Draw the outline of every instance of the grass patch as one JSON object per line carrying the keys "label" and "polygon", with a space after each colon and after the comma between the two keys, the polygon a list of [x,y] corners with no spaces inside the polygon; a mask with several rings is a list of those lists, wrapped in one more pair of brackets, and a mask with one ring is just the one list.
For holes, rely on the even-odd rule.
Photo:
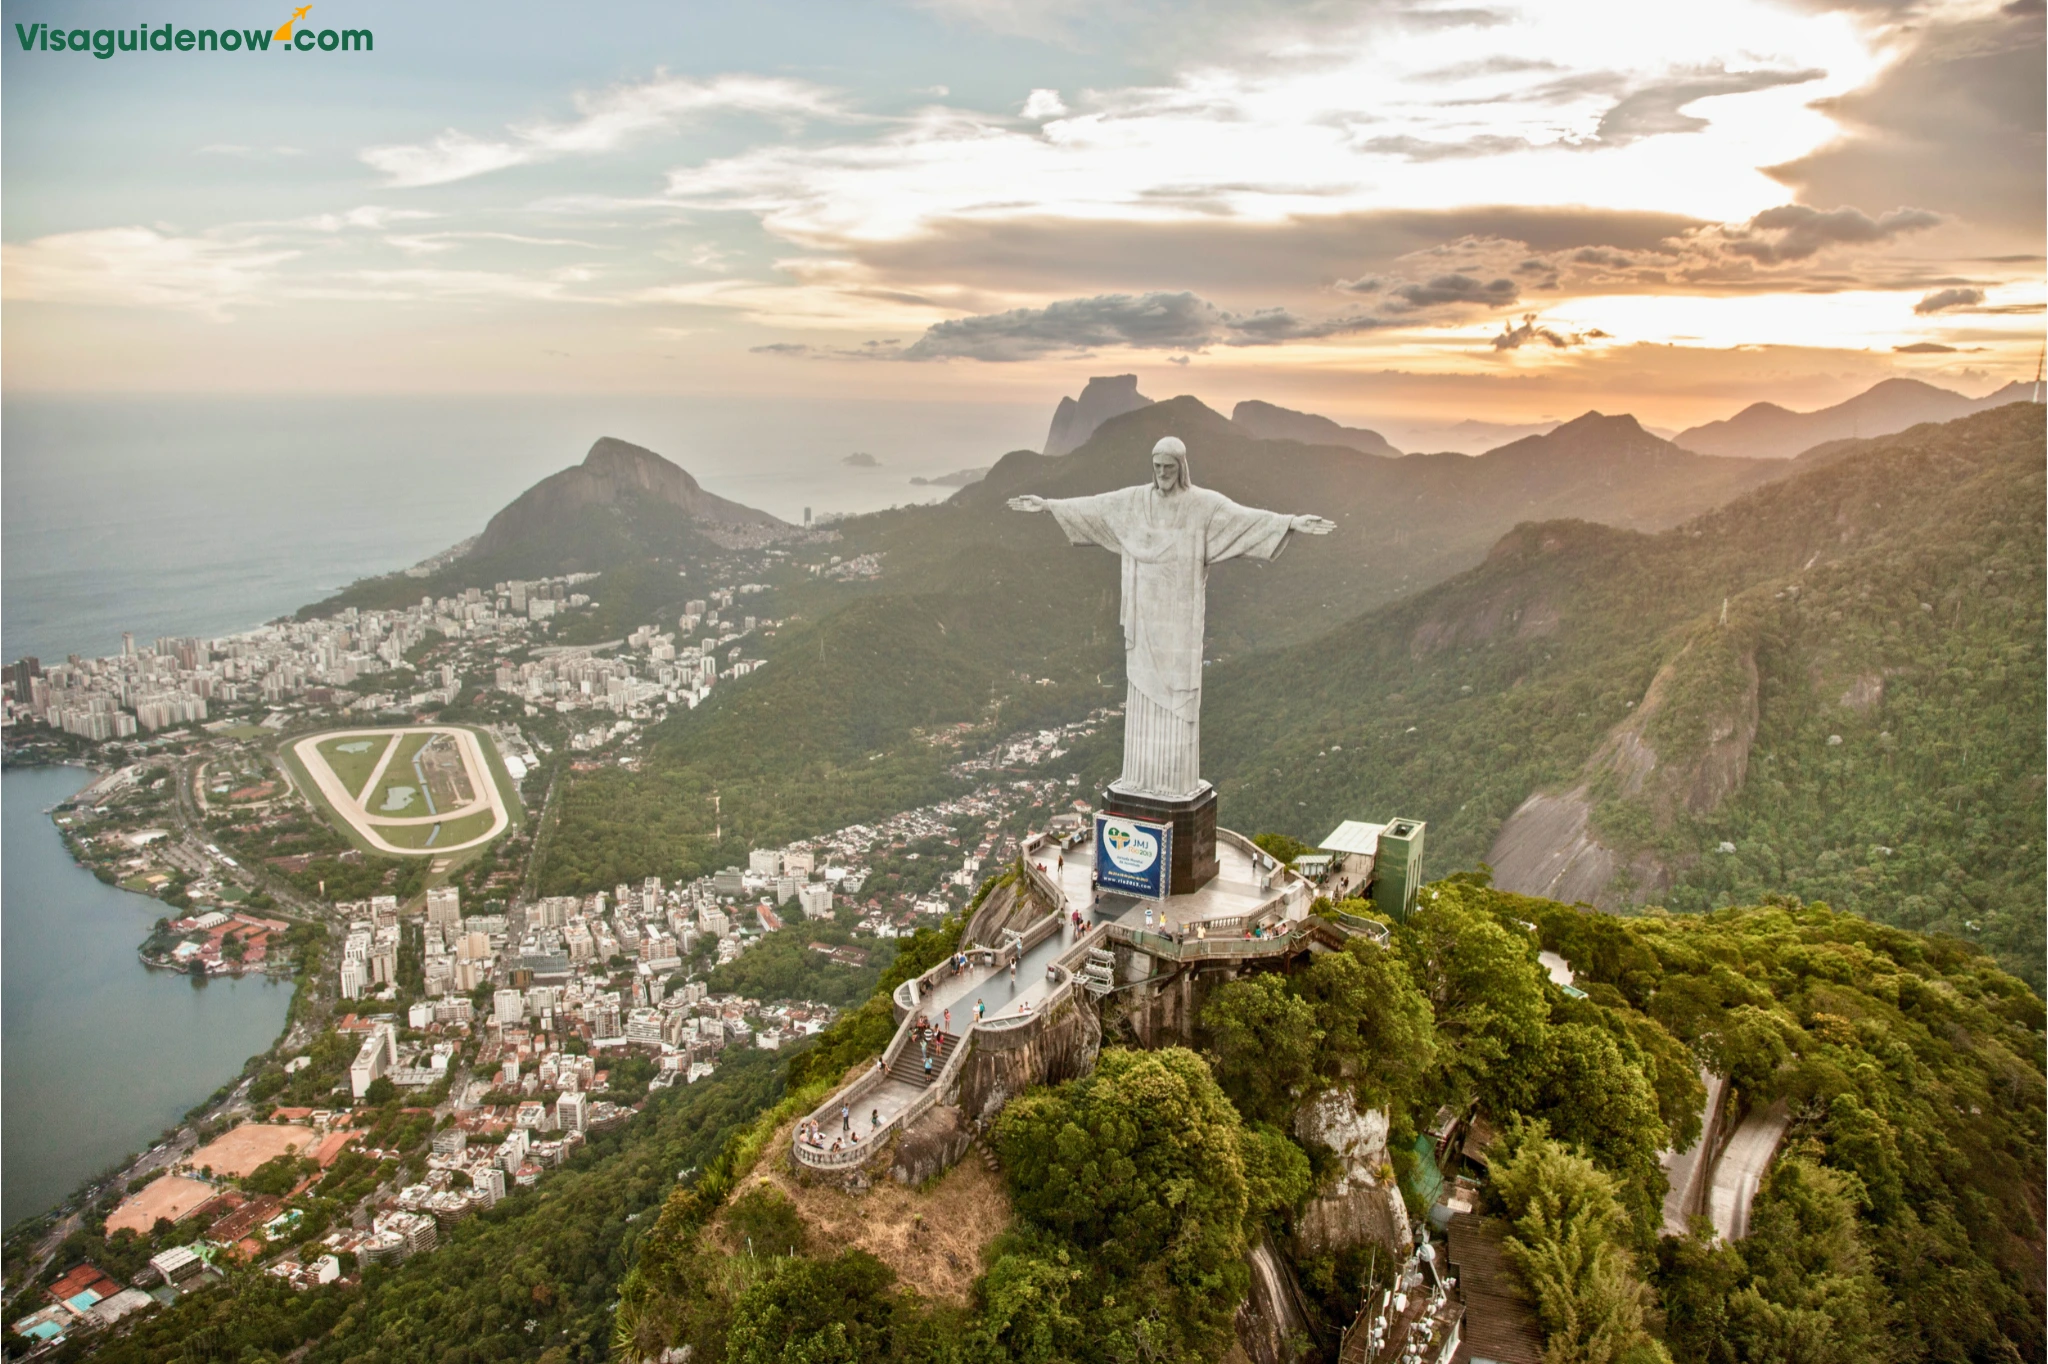
{"label": "grass patch", "polygon": [[[439,824],[391,826],[373,825],[379,835],[395,846],[426,851],[438,851],[455,846],[481,836],[491,827],[493,813],[487,809],[473,814]],[[442,830],[437,837],[432,835],[435,828]]]}
{"label": "grass patch", "polygon": [[344,736],[322,741],[315,746],[318,754],[351,795],[360,798],[380,758],[390,743],[390,736]]}
{"label": "grass patch", "polygon": [[[362,802],[370,815],[415,816],[429,813],[420,781],[414,773],[411,761],[432,735],[416,733],[403,736],[381,780]],[[409,803],[400,808],[387,803],[393,787],[411,788],[413,794]]]}

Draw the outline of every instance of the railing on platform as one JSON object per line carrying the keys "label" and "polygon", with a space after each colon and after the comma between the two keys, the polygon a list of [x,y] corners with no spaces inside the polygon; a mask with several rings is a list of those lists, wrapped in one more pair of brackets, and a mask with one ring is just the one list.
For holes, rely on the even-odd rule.
{"label": "railing on platform", "polygon": [[[820,1150],[793,1136],[793,1158],[811,1168],[846,1168],[866,1163],[892,1133],[902,1130],[932,1108],[956,1076],[977,1029],[1008,1030],[1025,1025],[1076,988],[1075,961],[1085,959],[1086,950],[1104,940],[1108,927],[1098,926],[1077,938],[1075,945],[1051,963],[1057,981],[1034,1012],[977,1021],[967,1018],[953,1051],[927,1085],[903,1109],[876,1128],[864,1142],[843,1144],[839,1151]],[[900,1017],[898,1028],[879,1064],[835,1094],[810,1117],[829,1116],[841,1108],[855,1108],[856,1102],[885,1081],[912,1034],[923,993],[918,987],[934,984],[950,969],[950,959],[897,987],[891,998]],[[1027,952],[1064,927],[1068,910],[1066,897],[1057,880],[1029,860],[1030,855],[1047,845],[1042,837],[1025,845],[1022,867],[1030,886],[1050,908],[1050,913],[1022,936],[1019,952]],[[967,954],[988,962],[995,954],[995,948],[969,947]]]}
{"label": "railing on platform", "polygon": [[1287,931],[1255,937],[1181,937],[1152,930],[1132,928],[1118,921],[1106,926],[1111,940],[1138,949],[1153,957],[1178,961],[1249,958],[1289,954],[1303,946],[1314,931],[1308,921],[1299,921]]}

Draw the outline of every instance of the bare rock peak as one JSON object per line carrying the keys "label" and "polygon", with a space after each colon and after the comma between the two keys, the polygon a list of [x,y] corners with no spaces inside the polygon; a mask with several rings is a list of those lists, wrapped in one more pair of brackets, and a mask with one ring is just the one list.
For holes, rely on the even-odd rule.
{"label": "bare rock peak", "polygon": [[1079,398],[1063,397],[1052,420],[1044,450],[1047,456],[1064,455],[1083,445],[1101,424],[1110,419],[1152,404],[1152,400],[1139,393],[1136,374],[1091,377]]}

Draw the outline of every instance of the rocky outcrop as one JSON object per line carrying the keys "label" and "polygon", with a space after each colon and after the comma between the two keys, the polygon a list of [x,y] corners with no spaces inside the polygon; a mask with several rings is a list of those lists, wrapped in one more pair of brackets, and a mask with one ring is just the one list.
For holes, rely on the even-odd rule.
{"label": "rocky outcrop", "polygon": [[1346,447],[1374,456],[1397,458],[1403,454],[1379,433],[1370,429],[1346,427],[1326,417],[1292,410],[1261,401],[1249,400],[1238,403],[1231,413],[1231,421],[1257,439],[1293,441],[1311,445],[1333,445]]}
{"label": "rocky outcrop", "polygon": [[1309,1326],[1300,1290],[1286,1261],[1275,1251],[1269,1235],[1262,1233],[1246,1255],[1250,1281],[1250,1292],[1238,1308],[1234,1323],[1238,1346],[1254,1364],[1292,1364],[1296,1357],[1290,1339],[1309,1336]]}
{"label": "rocky outcrop", "polygon": [[1295,1222],[1296,1247],[1301,1255],[1326,1254],[1371,1241],[1403,1256],[1412,1248],[1413,1240],[1405,1209],[1387,1158],[1388,1114],[1381,1110],[1359,1109],[1350,1090],[1338,1087],[1315,1096],[1301,1107],[1295,1118],[1295,1133],[1305,1142],[1329,1148],[1342,1164],[1337,1181],[1308,1202]]}
{"label": "rocky outcrop", "polygon": [[539,537],[581,508],[643,501],[669,506],[690,519],[716,524],[779,527],[787,525],[771,515],[704,491],[689,473],[653,451],[606,436],[594,443],[582,464],[555,473],[529,489],[490,519],[475,552],[486,557]]}
{"label": "rocky outcrop", "polygon": [[930,1109],[897,1137],[892,1154],[890,1177],[900,1184],[920,1185],[949,1169],[967,1154],[974,1137],[973,1127],[957,1107],[941,1104]]}
{"label": "rocky outcrop", "polygon": [[1110,419],[1152,404],[1153,400],[1137,393],[1137,375],[1091,377],[1078,400],[1063,396],[1052,420],[1044,450],[1047,456],[1064,456],[1083,445],[1101,424]]}
{"label": "rocky outcrop", "polygon": [[1075,989],[1022,1025],[997,1029],[977,1028],[970,1034],[970,1049],[946,1102],[956,1106],[968,1120],[991,1121],[1010,1100],[1034,1086],[1057,1084],[1092,1072],[1101,1046],[1101,1027],[1095,1009],[1082,993]]}
{"label": "rocky outcrop", "polygon": [[1487,857],[1498,888],[1608,909],[1660,893],[1672,883],[1674,871],[1648,850],[1615,848],[1592,825],[1596,802],[1612,797],[1646,806],[1658,824],[1667,824],[1678,814],[1709,815],[1743,786],[1759,720],[1759,682],[1753,634],[1743,623],[1723,620],[1701,627],[1673,659],[1658,671],[1632,715],[1614,728],[1586,764],[1581,782],[1566,792],[1533,792],[1502,826]]}

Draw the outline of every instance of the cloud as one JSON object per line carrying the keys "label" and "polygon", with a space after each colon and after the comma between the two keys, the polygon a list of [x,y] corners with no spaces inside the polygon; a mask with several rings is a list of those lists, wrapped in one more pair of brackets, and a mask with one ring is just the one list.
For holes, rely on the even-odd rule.
{"label": "cloud", "polygon": [[234,304],[260,299],[270,290],[277,267],[299,256],[299,251],[234,240],[172,235],[148,227],[132,226],[55,234],[0,248],[0,281],[9,300],[187,310],[220,321]]}
{"label": "cloud", "polygon": [[1894,352],[1905,354],[1948,354],[1957,352],[1957,347],[1931,342],[1923,342],[1894,346]]}
{"label": "cloud", "polygon": [[1947,310],[1983,304],[1986,296],[1982,289],[1971,287],[1950,287],[1928,293],[1914,306],[1914,313],[1921,315],[1936,314]]}
{"label": "cloud", "polygon": [[448,183],[520,165],[571,155],[591,155],[612,151],[635,137],[667,129],[690,117],[721,112],[745,112],[792,120],[843,117],[834,95],[806,82],[747,75],[725,75],[702,81],[659,74],[652,80],[574,97],[580,117],[566,122],[541,121],[509,127],[500,138],[480,138],[450,128],[425,144],[388,145],[363,149],[358,158],[384,174],[392,187],[411,188]]}
{"label": "cloud", "polygon": [[1504,276],[1486,282],[1465,274],[1447,274],[1434,277],[1425,283],[1405,284],[1388,290],[1387,310],[1399,313],[1452,304],[1479,304],[1487,306],[1508,306],[1519,300],[1519,286]]}
{"label": "cloud", "polygon": [[2005,229],[2039,242],[2044,192],[2045,71],[2043,7],[2024,4],[1958,21],[1931,21],[1909,30],[1912,45],[1867,86],[1817,105],[1842,131],[1817,151],[1766,169],[1810,202],[1917,202],[1970,222]]}
{"label": "cloud", "polygon": [[1707,119],[1687,112],[1687,107],[1703,99],[1762,91],[1776,87],[1811,83],[1826,78],[1826,71],[1816,68],[1732,72],[1719,66],[1700,68],[1646,85],[1624,96],[1601,117],[1593,141],[1604,146],[1619,147],[1645,137],[1702,131],[1710,125]]}
{"label": "cloud", "polygon": [[1526,314],[1519,325],[1504,325],[1503,332],[1492,339],[1491,345],[1497,351],[1518,349],[1525,345],[1539,342],[1554,349],[1566,349],[1582,345],[1591,340],[1607,338],[1607,332],[1595,329],[1574,333],[1537,325],[1537,314]]}
{"label": "cloud", "polygon": [[1215,345],[1239,347],[1271,345],[1351,334],[1394,325],[1379,318],[1359,315],[1323,319],[1307,318],[1281,307],[1242,313],[1228,311],[1188,291],[1174,293],[1114,294],[1059,301],[1040,308],[1024,308],[939,322],[901,353],[904,360],[960,358],[1006,362],[1106,348],[1196,351]]}
{"label": "cloud", "polygon": [[1833,245],[1884,243],[1904,234],[1933,227],[1944,221],[1939,214],[1916,208],[1897,208],[1874,218],[1859,209],[1845,206],[1826,211],[1792,203],[1757,213],[1744,227],[1730,231],[1726,251],[1765,264],[1805,260]]}
{"label": "cloud", "polygon": [[1021,115],[1024,119],[1038,121],[1060,117],[1068,112],[1057,89],[1032,89],[1022,108]]}

